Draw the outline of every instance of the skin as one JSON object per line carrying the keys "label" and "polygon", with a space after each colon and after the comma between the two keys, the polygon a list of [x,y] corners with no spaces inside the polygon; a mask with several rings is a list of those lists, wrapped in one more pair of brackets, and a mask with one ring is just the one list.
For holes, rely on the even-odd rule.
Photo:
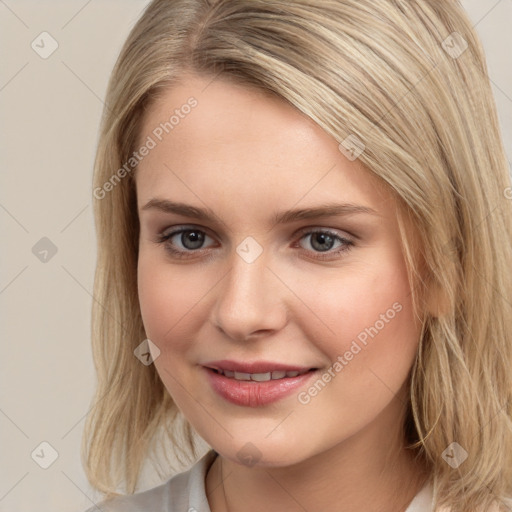
{"label": "skin", "polygon": [[[140,163],[135,176],[140,226],[138,273],[139,298],[146,334],[161,351],[154,363],[159,375],[180,410],[204,440],[220,453],[205,479],[211,512],[236,511],[366,510],[379,512],[404,510],[425,482],[426,473],[404,448],[401,426],[408,395],[408,376],[418,349],[420,322],[413,311],[396,216],[397,205],[390,193],[358,160],[350,161],[338,150],[338,143],[310,119],[281,100],[229,81],[185,74],[181,83],[166,91],[145,114],[140,135],[141,142],[192,95],[199,103]],[[267,360],[327,369],[346,352],[357,335],[374,324],[396,302],[402,308],[307,405],[299,403],[296,392],[272,405],[250,408],[229,403],[212,391],[201,364],[218,359]],[[311,207],[330,202],[364,205],[376,213],[326,217],[274,226],[271,215],[286,209]],[[155,197],[211,208],[216,216],[211,222],[142,207]],[[188,254],[181,260],[166,252],[165,243],[156,243],[157,235],[182,227],[201,230],[207,235],[202,246],[194,250],[194,239],[176,235],[166,243]],[[304,232],[326,228],[354,242],[348,250],[335,254],[343,243],[335,240],[324,253],[318,246],[318,237]],[[235,250],[250,235],[264,250],[250,265]],[[242,464],[236,453],[249,442],[257,447],[261,458],[251,467]]]}

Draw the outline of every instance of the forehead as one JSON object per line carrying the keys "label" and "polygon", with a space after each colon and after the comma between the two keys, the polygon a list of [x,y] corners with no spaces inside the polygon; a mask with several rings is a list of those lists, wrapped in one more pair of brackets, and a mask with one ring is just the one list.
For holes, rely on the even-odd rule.
{"label": "forehead", "polygon": [[[161,149],[165,148],[182,149],[191,157],[199,156],[199,152],[191,149],[205,149],[201,154],[213,157],[217,148],[219,154],[228,145],[231,151],[238,149],[254,152],[263,142],[269,152],[277,145],[284,149],[294,147],[307,141],[311,143],[313,132],[320,134],[324,133],[311,119],[276,96],[254,87],[248,87],[234,83],[225,78],[209,78],[186,74],[177,85],[167,89],[150,107],[144,117],[140,138],[153,133],[159,140],[158,131],[162,132],[162,141],[157,140]],[[268,140],[274,140],[273,146],[268,146]]]}
{"label": "forehead", "polygon": [[249,202],[258,200],[261,205],[280,202],[290,206],[303,198],[322,201],[339,200],[377,204],[390,199],[389,193],[375,177],[358,161],[349,161],[338,149],[338,142],[308,117],[281,99],[257,89],[248,87],[225,80],[186,75],[180,83],[166,90],[148,110],[143,121],[139,140],[143,142],[151,138],[155,145],[139,164],[136,175],[139,205],[144,200],[167,193],[175,199],[184,195],[197,201],[199,197],[224,199],[235,198]]}

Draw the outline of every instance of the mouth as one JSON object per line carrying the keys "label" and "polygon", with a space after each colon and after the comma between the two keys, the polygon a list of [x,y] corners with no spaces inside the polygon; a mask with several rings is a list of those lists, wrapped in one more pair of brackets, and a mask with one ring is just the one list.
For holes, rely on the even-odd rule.
{"label": "mouth", "polygon": [[264,406],[278,401],[290,395],[296,390],[308,384],[319,371],[319,367],[312,367],[305,365],[297,365],[285,364],[278,361],[262,360],[253,361],[245,360],[223,359],[224,360],[210,361],[202,364],[204,371],[213,391],[227,401],[240,406],[253,407]]}
{"label": "mouth", "polygon": [[306,373],[316,371],[318,368],[312,368],[308,369],[287,371],[283,370],[277,370],[259,373],[255,373],[241,372],[208,367],[208,369],[229,379],[240,381],[247,381],[264,382],[272,380],[280,380],[288,378],[292,378],[306,374]]}
{"label": "mouth", "polygon": [[211,363],[207,366],[203,366],[207,379],[211,386],[212,390],[225,400],[235,405],[247,407],[262,407],[283,399],[308,384],[320,370],[317,366],[313,368],[293,366],[267,362],[244,362],[222,361],[215,364]]}

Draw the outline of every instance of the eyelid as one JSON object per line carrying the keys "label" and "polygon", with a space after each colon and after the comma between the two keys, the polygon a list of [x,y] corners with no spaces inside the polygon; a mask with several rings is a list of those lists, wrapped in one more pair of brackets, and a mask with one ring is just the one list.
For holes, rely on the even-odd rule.
{"label": "eyelid", "polygon": [[337,228],[324,227],[318,226],[308,227],[302,228],[296,232],[294,236],[295,236],[317,232],[327,232],[346,240],[351,241],[358,239],[359,237],[346,230],[342,230]]}
{"label": "eyelid", "polygon": [[157,235],[159,239],[163,237],[170,237],[180,233],[184,231],[194,231],[194,230],[202,232],[209,236],[210,238],[217,239],[218,237],[212,233],[209,229],[202,226],[187,224],[181,224],[169,227],[159,231]]}

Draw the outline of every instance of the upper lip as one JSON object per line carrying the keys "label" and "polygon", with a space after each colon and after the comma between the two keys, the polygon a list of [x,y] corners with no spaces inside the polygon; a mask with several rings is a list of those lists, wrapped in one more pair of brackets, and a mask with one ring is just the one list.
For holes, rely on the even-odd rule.
{"label": "upper lip", "polygon": [[246,362],[231,360],[221,360],[217,361],[212,361],[204,364],[203,366],[210,368],[225,371],[226,370],[243,373],[266,373],[274,371],[298,371],[300,372],[312,369],[314,368],[309,366],[289,365],[277,362],[265,361]]}

